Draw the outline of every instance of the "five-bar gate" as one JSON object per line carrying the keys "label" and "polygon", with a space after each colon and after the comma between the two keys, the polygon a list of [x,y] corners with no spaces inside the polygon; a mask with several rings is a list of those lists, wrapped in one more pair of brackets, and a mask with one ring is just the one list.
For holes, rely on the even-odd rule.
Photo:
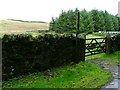
{"label": "five-bar gate", "polygon": [[106,52],[106,38],[91,38],[87,39],[84,40],[86,40],[85,49],[86,47],[85,52],[85,56],[88,56],[97,54],[101,53]]}

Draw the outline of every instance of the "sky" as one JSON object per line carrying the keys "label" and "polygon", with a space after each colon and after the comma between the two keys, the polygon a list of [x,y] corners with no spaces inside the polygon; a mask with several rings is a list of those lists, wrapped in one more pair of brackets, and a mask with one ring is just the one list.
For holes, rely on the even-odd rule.
{"label": "sky", "polygon": [[0,0],[0,20],[10,19],[14,19],[30,21],[41,21],[50,22],[52,19],[52,17],[58,17],[62,10],[65,11],[69,11],[67,10],[78,8],[79,10],[86,9],[88,11],[92,10],[93,9],[104,10],[102,11],[106,10],[111,14],[115,15],[118,14],[118,4],[119,0]]}

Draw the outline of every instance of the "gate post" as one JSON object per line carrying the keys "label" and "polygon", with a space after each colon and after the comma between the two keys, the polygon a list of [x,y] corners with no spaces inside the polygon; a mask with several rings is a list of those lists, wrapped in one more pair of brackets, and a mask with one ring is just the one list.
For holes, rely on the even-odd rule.
{"label": "gate post", "polygon": [[80,59],[81,61],[85,61],[85,47],[86,39],[84,34],[84,37],[81,37],[79,44],[80,47],[78,48],[80,48],[79,53]]}
{"label": "gate post", "polygon": [[85,48],[86,41],[84,37],[83,40],[83,48],[82,55],[82,59],[80,60],[85,61],[85,54],[86,46]]}
{"label": "gate post", "polygon": [[112,47],[112,43],[111,36],[108,34],[106,38],[106,54],[111,54],[113,52]]}

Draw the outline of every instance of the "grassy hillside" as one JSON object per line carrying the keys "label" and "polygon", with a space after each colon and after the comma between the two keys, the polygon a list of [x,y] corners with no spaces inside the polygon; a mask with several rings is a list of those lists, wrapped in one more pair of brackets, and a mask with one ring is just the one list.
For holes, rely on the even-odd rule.
{"label": "grassy hillside", "polygon": [[48,23],[40,22],[42,23],[34,22],[22,22],[18,21],[6,20],[0,20],[0,33],[6,33],[17,32],[21,32],[33,30],[48,30],[49,28],[49,24]]}

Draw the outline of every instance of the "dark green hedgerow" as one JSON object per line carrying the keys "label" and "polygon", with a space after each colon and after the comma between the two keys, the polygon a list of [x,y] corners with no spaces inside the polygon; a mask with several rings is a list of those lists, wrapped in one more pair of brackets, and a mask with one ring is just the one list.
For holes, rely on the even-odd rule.
{"label": "dark green hedgerow", "polygon": [[20,34],[22,35],[4,35],[4,37],[2,39],[2,54],[3,59],[2,66],[3,72],[2,77],[3,75],[3,80],[7,80],[9,78],[15,77],[21,75],[26,74],[30,72],[40,71],[57,66],[59,66],[63,64],[67,64],[71,62],[78,63],[80,59],[81,60],[84,60],[84,51],[85,47],[84,46],[85,40],[80,38],[77,38],[77,42],[79,42],[76,48],[76,37],[73,35],[57,35],[46,34],[43,36],[40,35],[36,37],[32,37],[31,35],[26,35]]}

